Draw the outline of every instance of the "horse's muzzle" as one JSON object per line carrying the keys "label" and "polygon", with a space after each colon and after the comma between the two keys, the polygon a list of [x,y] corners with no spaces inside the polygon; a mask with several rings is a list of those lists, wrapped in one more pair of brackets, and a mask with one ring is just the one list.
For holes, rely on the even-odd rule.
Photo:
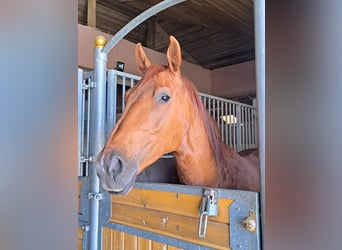
{"label": "horse's muzzle", "polygon": [[135,182],[138,166],[132,161],[127,160],[121,153],[114,151],[104,153],[104,152],[99,153],[96,164],[96,170],[102,186],[105,190],[113,194],[127,194],[132,188]]}

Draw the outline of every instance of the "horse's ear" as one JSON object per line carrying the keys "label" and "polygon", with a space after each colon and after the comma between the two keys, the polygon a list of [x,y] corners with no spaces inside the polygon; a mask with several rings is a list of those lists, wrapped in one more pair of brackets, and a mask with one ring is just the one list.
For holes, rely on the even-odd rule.
{"label": "horse's ear", "polygon": [[136,60],[137,67],[139,71],[142,75],[146,75],[145,74],[151,65],[151,63],[149,59],[147,57],[142,48],[141,42],[140,44],[139,42],[136,46],[135,52]]}
{"label": "horse's ear", "polygon": [[180,72],[180,67],[182,59],[181,56],[181,49],[179,44],[175,37],[171,36],[170,37],[170,43],[167,52],[167,58],[168,64],[170,71],[174,73],[179,72]]}

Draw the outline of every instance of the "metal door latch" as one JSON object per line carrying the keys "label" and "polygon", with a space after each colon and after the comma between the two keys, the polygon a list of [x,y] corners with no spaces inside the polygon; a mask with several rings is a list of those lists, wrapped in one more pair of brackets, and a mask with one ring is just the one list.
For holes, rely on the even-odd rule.
{"label": "metal door latch", "polygon": [[200,213],[198,231],[198,237],[201,238],[205,237],[206,233],[207,226],[208,216],[217,216],[218,212],[218,193],[216,190],[212,189],[205,189],[204,192],[201,203],[200,208]]}

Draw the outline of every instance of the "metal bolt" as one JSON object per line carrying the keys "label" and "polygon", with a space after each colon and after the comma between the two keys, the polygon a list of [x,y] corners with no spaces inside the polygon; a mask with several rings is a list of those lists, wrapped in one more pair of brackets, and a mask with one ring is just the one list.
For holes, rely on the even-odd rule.
{"label": "metal bolt", "polygon": [[162,221],[164,228],[165,226],[166,225],[168,220],[168,216],[164,217],[163,216]]}

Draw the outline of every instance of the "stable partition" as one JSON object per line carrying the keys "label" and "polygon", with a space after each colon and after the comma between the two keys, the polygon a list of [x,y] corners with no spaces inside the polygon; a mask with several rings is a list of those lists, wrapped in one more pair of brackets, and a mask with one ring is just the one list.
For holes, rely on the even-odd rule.
{"label": "stable partition", "polygon": [[[92,181],[89,177],[94,169],[93,134],[92,119],[96,114],[94,107],[97,100],[94,91],[97,86],[94,70],[85,72],[79,69],[79,140],[79,227],[78,238],[84,249],[88,249],[90,244],[91,214],[90,201],[99,201],[97,216],[98,224],[98,245],[103,249],[244,249],[258,249],[259,243],[259,212],[258,193],[245,191],[213,189],[218,195],[216,216],[205,216],[199,211],[204,198],[205,188],[189,186],[154,183],[136,183],[134,189],[126,196],[112,196],[100,189],[99,193],[89,192]],[[203,103],[218,125],[222,133],[222,140],[238,151],[256,146],[256,111],[254,107],[236,102],[204,94],[200,94]],[[136,84],[140,77],[116,70],[110,69],[105,71],[105,84],[102,102],[104,112],[103,125],[106,139],[125,108],[125,92]],[[254,214],[255,232],[247,231],[242,221],[249,217],[252,212]],[[199,236],[205,232],[205,237]]]}

